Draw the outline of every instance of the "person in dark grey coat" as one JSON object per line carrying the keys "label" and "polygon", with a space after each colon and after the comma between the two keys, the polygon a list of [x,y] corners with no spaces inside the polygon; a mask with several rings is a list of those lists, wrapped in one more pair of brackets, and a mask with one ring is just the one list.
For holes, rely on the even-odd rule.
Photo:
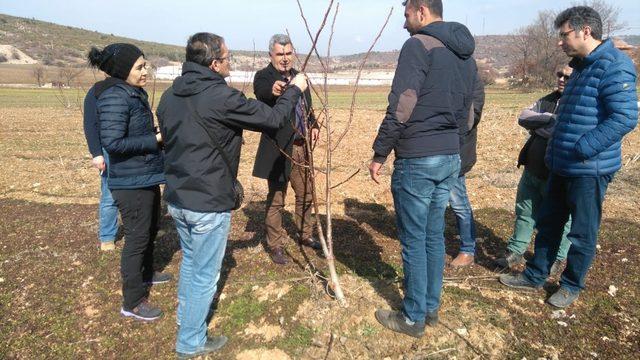
{"label": "person in dark grey coat", "polygon": [[[318,136],[319,130],[313,115],[310,90],[307,89],[287,118],[287,122],[281,129],[262,133],[254,164],[253,175],[268,181],[268,189],[265,222],[269,252],[272,260],[277,264],[284,264],[288,262],[283,249],[288,236],[282,225],[282,215],[289,182],[295,193],[295,223],[299,232],[297,242],[315,249],[321,249],[320,243],[312,237],[312,204],[311,184],[309,170],[304,166],[307,162],[307,147],[305,141],[305,131],[308,126],[311,130],[311,139],[314,143]],[[270,62],[268,66],[256,73],[254,80],[254,92],[257,99],[270,106],[274,106],[287,84],[299,71],[293,69],[293,48],[289,35],[277,34],[271,37],[269,45]]]}
{"label": "person in dark grey coat", "polygon": [[231,223],[231,211],[235,205],[234,187],[239,165],[243,130],[276,130],[281,128],[307,85],[305,76],[299,75],[293,78],[273,107],[253,99],[247,99],[242,92],[229,86],[224,80],[230,73],[230,53],[222,37],[209,33],[197,33],[190,37],[186,49],[186,61],[182,67],[182,73],[162,95],[157,112],[165,144],[167,185],[164,192],[169,212],[173,218],[180,238],[183,255],[180,270],[177,317],[178,329],[176,348],[178,358],[188,358],[216,351],[226,343],[226,336],[207,336],[206,318],[217,286]]}
{"label": "person in dark grey coat", "polygon": [[369,167],[371,178],[378,184],[382,165],[392,150],[396,153],[391,185],[402,252],[404,275],[404,297],[401,311],[379,309],[375,311],[376,320],[391,330],[416,337],[423,337],[426,325],[435,326],[438,321],[445,255],[444,236],[444,216],[451,186],[460,173],[460,135],[468,132],[468,121],[473,104],[473,85],[477,70],[473,54],[475,47],[474,38],[463,24],[442,21],[442,2],[438,0],[411,0],[405,2],[405,27],[411,35],[401,50],[389,98],[389,106],[373,145],[374,157]]}
{"label": "person in dark grey coat", "polygon": [[460,246],[458,255],[452,261],[450,265],[454,267],[461,267],[473,264],[475,255],[476,236],[475,225],[472,208],[468,197],[466,185],[466,175],[476,163],[477,157],[476,151],[477,145],[477,127],[480,121],[485,100],[484,85],[478,73],[476,74],[474,82],[473,101],[473,111],[469,112],[466,126],[461,126],[461,128],[469,128],[468,132],[460,134],[460,149],[461,169],[458,177],[455,182],[451,185],[449,203],[456,217],[456,223],[458,232],[460,239]]}

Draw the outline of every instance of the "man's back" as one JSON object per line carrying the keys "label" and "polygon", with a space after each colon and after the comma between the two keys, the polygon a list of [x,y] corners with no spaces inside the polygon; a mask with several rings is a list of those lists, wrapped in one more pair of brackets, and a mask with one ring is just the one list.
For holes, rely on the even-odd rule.
{"label": "man's back", "polygon": [[389,99],[387,114],[374,145],[376,157],[385,157],[395,147],[397,157],[410,158],[447,154],[457,154],[459,150],[459,127],[464,126],[462,133],[466,132],[467,121],[473,98],[473,85],[477,70],[475,62],[471,56],[475,48],[474,40],[466,27],[456,23],[439,21],[426,26],[410,39],[406,41],[401,52]]}

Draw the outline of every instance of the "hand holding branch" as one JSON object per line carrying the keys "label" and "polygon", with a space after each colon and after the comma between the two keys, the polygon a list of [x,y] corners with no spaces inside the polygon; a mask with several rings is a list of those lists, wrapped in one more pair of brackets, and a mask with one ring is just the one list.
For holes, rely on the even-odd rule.
{"label": "hand holding branch", "polygon": [[284,92],[286,88],[287,83],[283,81],[281,81],[277,80],[279,81],[275,81],[272,87],[272,94],[277,97],[281,96]]}
{"label": "hand holding branch", "polygon": [[290,83],[291,85],[296,86],[303,92],[307,89],[308,85],[308,79],[306,75],[302,73],[298,73],[292,80]]}

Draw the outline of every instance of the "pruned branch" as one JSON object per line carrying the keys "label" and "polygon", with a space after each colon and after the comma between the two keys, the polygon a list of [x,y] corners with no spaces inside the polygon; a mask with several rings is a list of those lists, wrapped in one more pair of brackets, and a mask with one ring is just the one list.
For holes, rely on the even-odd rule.
{"label": "pruned branch", "polygon": [[393,12],[393,7],[391,8],[388,15],[383,25],[367,52],[359,67],[355,83],[355,88],[352,95],[352,99],[350,109],[349,119],[345,128],[343,132],[339,137],[333,149],[334,151],[339,146],[341,142],[348,132],[352,123],[355,108],[356,96],[358,90],[361,74],[365,64],[373,48],[381,36],[388,23],[391,16]]}
{"label": "pruned branch", "polygon": [[[330,0],[330,2],[324,15],[323,20],[316,34],[312,39],[312,46],[310,52],[306,56],[300,71],[305,72],[309,59],[316,49],[318,39],[326,23],[326,21],[331,10],[332,9],[334,0]],[[300,0],[296,0],[300,11],[301,17],[302,17],[306,27],[309,32],[309,27],[301,5]]]}

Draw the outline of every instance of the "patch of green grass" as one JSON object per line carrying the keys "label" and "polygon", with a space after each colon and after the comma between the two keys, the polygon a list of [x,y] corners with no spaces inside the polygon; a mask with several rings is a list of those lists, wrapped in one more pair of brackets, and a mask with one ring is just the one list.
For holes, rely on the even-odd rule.
{"label": "patch of green grass", "polygon": [[82,106],[86,92],[80,89],[66,89],[62,90],[56,89],[39,89],[7,88],[0,88],[0,107],[5,108],[17,107],[20,108],[24,107],[35,108],[51,107],[62,108],[69,103],[74,108],[78,109]]}
{"label": "patch of green grass", "polygon": [[266,304],[258,301],[250,296],[251,295],[246,293],[239,296],[230,304],[226,307],[221,307],[220,314],[229,318],[223,324],[223,333],[233,333],[246,325],[253,320],[258,318],[264,314],[266,310]]}
{"label": "patch of green grass", "polygon": [[313,337],[315,333],[314,330],[308,327],[297,324],[292,329],[287,331],[287,335],[277,341],[275,345],[286,352],[296,353],[307,347],[311,345]]}
{"label": "patch of green grass", "polygon": [[374,326],[367,322],[366,322],[361,331],[361,334],[366,337],[369,337],[374,336],[378,334],[380,330],[378,327]]}
{"label": "patch of green grass", "polygon": [[305,300],[310,298],[311,294],[310,289],[306,285],[302,284],[296,284],[292,289],[277,302],[277,304],[281,305],[281,312],[274,315],[282,316],[286,318],[290,318],[294,316],[298,310],[298,308]]}

